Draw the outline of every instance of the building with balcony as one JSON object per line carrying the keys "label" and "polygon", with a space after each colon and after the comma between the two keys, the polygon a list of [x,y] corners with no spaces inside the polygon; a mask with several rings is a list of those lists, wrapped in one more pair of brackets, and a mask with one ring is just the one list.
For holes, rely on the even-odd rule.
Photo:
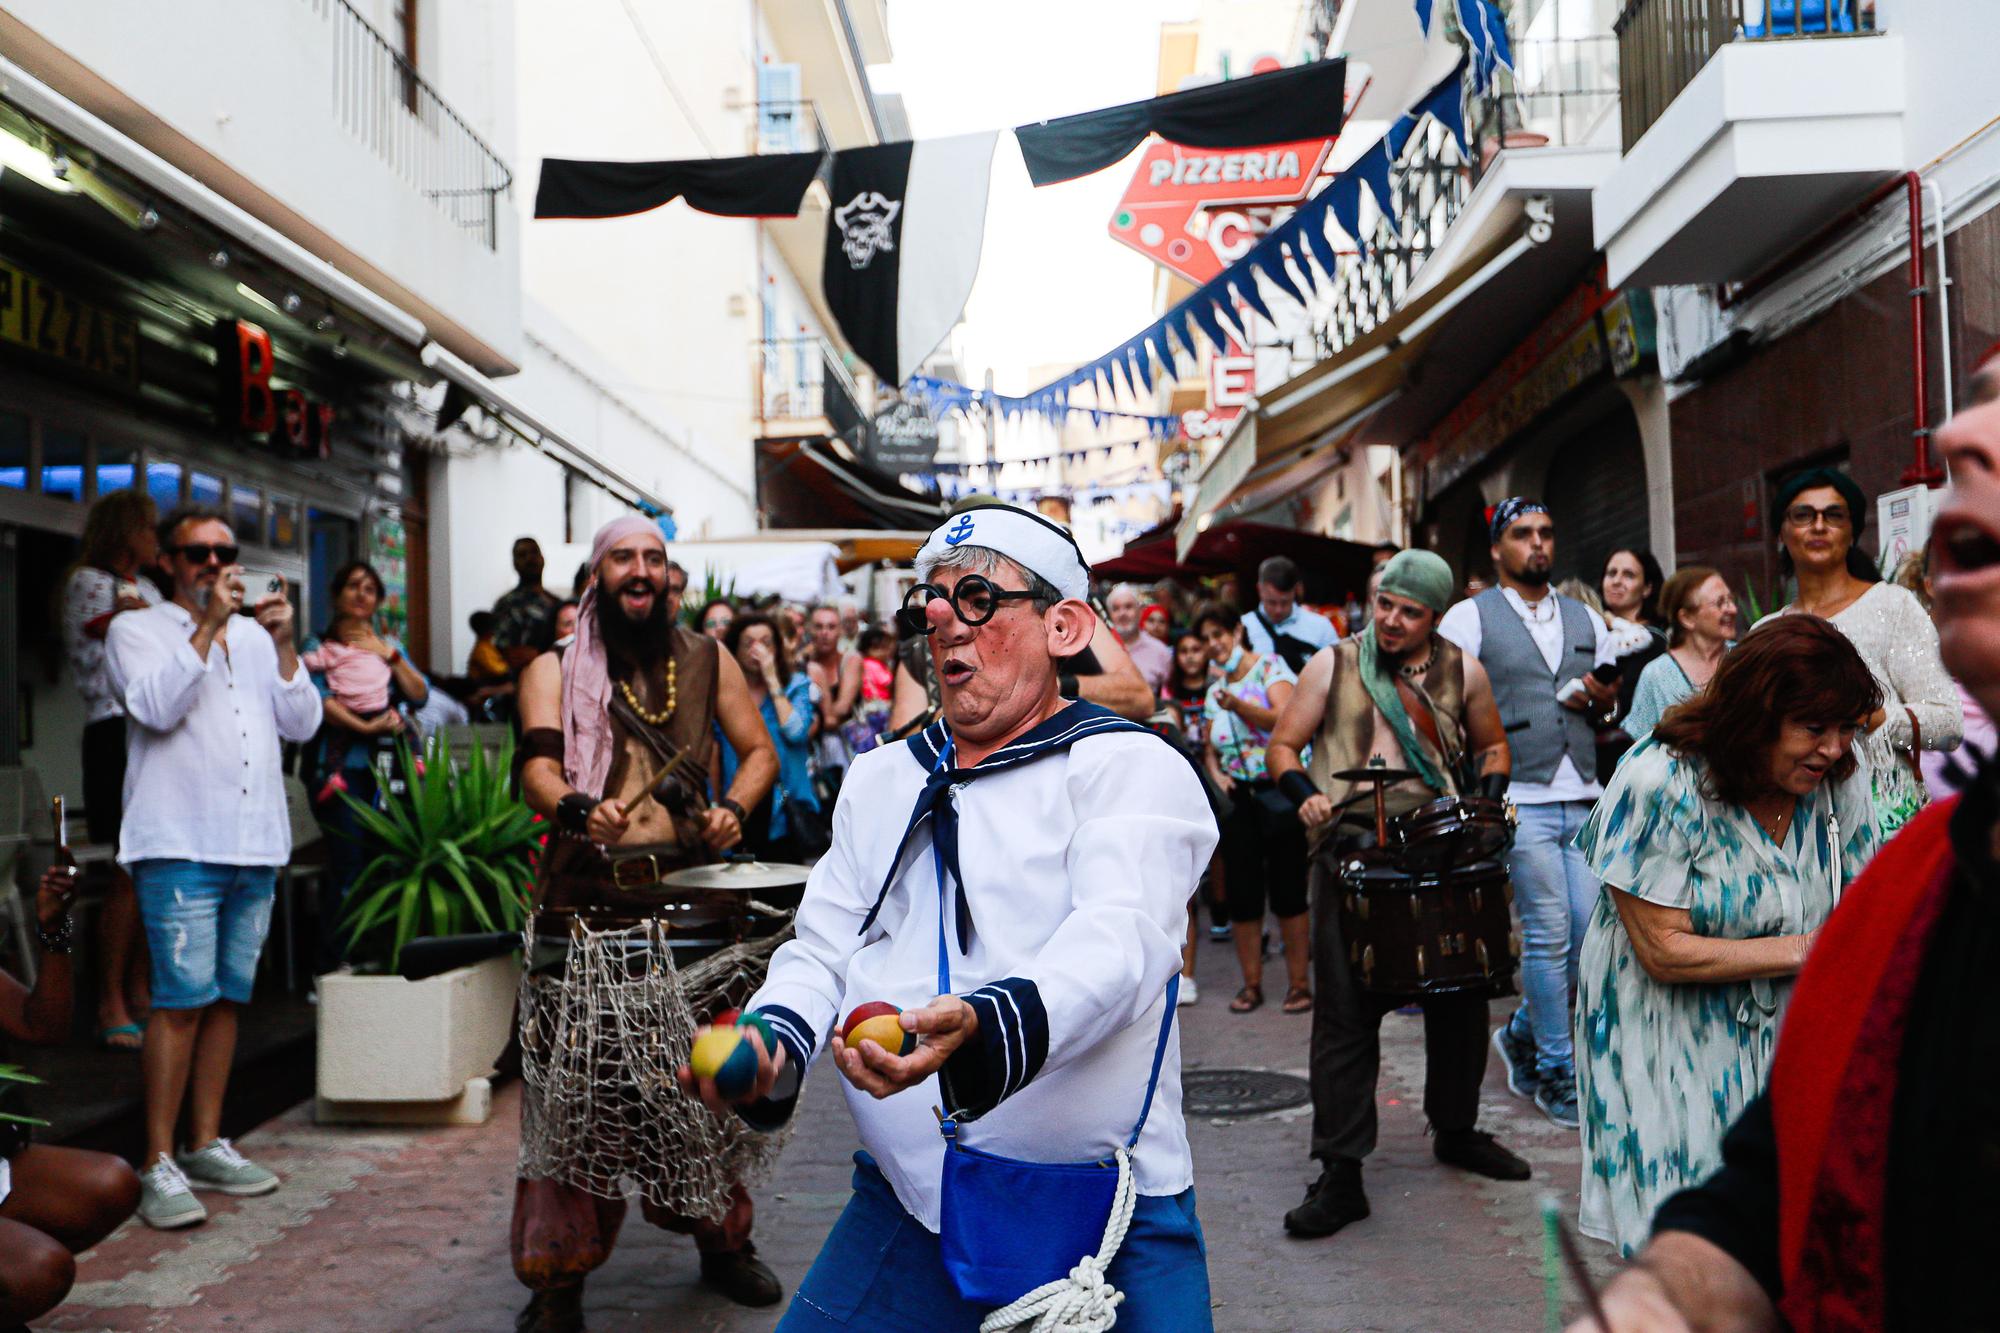
{"label": "building with balcony", "polygon": [[1611,281],[1654,286],[1659,311],[1661,369],[1670,381],[1676,539],[1681,559],[1716,564],[1769,605],[1779,590],[1767,501],[1774,482],[1803,464],[1847,467],[1870,495],[1943,479],[1927,448],[1929,432],[1952,410],[1967,360],[2000,336],[2000,311],[1993,300],[2000,156],[1987,56],[2000,40],[2000,12],[1990,6],[1899,0],[1626,0],[1617,19],[1622,94],[1622,158],[1593,194],[1596,233]]}

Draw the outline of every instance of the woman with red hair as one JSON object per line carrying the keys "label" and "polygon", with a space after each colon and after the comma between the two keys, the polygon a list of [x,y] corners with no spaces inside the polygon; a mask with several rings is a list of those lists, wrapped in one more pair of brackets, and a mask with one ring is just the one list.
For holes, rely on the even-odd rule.
{"label": "woman with red hair", "polygon": [[1757,628],[1721,663],[1707,687],[1668,711],[1651,735],[1627,754],[1577,841],[1604,888],[1581,949],[1576,1041],[1584,1158],[1581,1229],[1631,1254],[1644,1243],[1656,1205],[1717,1166],[1723,1134],[1765,1082],[1792,981],[1841,891],[1874,854],[1878,841],[1868,775],[1853,747],[1861,722],[1880,705],[1879,687],[1856,649],[1839,630],[1818,617],[1792,614]]}

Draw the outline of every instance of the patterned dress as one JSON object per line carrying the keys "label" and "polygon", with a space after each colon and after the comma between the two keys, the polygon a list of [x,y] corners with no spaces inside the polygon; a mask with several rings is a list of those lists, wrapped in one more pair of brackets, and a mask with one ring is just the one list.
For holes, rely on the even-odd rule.
{"label": "patterned dress", "polygon": [[[1583,1156],[1581,1229],[1631,1255],[1645,1243],[1655,1207],[1677,1191],[1704,1178],[1720,1163],[1720,1138],[1766,1081],[1792,979],[1676,984],[1658,983],[1642,969],[1611,895],[1605,891],[1594,910],[1580,954],[1576,1041]],[[1799,802],[1783,846],[1777,845],[1747,811],[1703,794],[1704,764],[1647,739],[1629,751],[1578,837],[1577,846],[1602,882],[1657,905],[1689,911],[1697,935],[1744,939],[1808,932],[1822,925],[1843,887],[1857,875],[1879,846],[1866,764],[1841,784],[1825,784]]]}

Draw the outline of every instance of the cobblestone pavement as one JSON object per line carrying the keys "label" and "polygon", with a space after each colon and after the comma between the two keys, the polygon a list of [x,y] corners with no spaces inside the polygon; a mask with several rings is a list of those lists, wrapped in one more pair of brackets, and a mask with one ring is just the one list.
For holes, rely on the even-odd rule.
{"label": "cobblestone pavement", "polygon": [[[519,1089],[498,1093],[494,1120],[482,1129],[368,1130],[316,1127],[303,1106],[246,1136],[240,1146],[284,1175],[285,1188],[261,1200],[208,1199],[212,1220],[191,1232],[154,1233],[133,1222],[84,1259],[72,1300],[38,1328],[73,1330],[507,1330],[522,1298],[506,1254]],[[1538,1200],[1553,1190],[1573,1218],[1579,1161],[1574,1138],[1508,1095],[1496,1071],[1489,1071],[1483,1124],[1535,1164],[1534,1182],[1492,1183],[1435,1164],[1421,1113],[1421,1019],[1393,1014],[1384,1023],[1381,1144],[1366,1170],[1374,1216],[1325,1241],[1291,1241],[1279,1224],[1313,1174],[1305,1154],[1310,1109],[1191,1123],[1200,1211],[1207,1237],[1216,1327],[1221,1330],[1540,1330],[1545,1318]],[[772,1182],[758,1191],[758,1246],[791,1291],[845,1201],[854,1133],[830,1070],[818,1069],[808,1085],[801,1124]],[[634,1209],[614,1258],[591,1280],[587,1305],[592,1329],[732,1333],[771,1329],[775,1313],[738,1310],[699,1286],[692,1242],[647,1228]],[[1283,1015],[1274,1002],[1247,1018],[1226,1012],[1238,978],[1226,948],[1202,944],[1200,1004],[1181,1010],[1187,1066],[1258,1068],[1304,1075],[1309,1017]],[[1595,1268],[1610,1270],[1605,1248],[1586,1241]]]}

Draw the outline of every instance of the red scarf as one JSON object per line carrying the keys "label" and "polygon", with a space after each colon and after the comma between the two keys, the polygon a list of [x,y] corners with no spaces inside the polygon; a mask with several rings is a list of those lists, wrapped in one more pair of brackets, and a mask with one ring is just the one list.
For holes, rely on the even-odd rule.
{"label": "red scarf", "polygon": [[1856,880],[1819,938],[1794,991],[1769,1082],[1778,1150],[1780,1266],[1784,1284],[1783,1314],[1798,1333],[1841,1333],[1882,1328],[1886,1320],[1884,1231],[1889,1143],[1905,1023],[1954,865],[1947,827],[1956,798],[1931,804],[1886,845]]}

